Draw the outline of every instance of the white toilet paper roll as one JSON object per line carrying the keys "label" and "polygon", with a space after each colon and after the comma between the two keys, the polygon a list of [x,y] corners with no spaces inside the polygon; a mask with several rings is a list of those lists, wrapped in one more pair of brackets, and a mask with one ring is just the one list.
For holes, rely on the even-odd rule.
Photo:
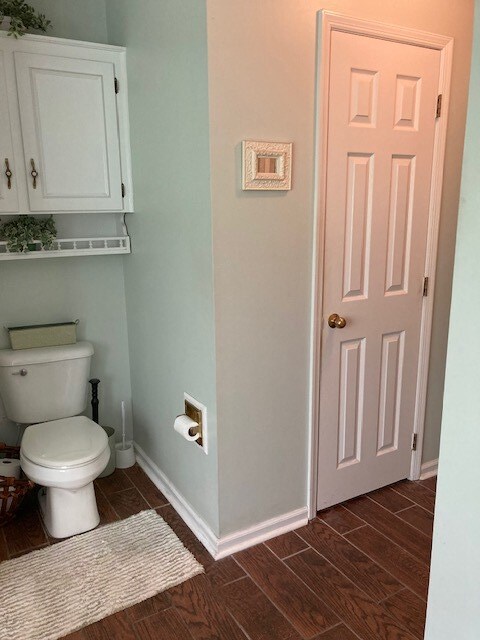
{"label": "white toilet paper roll", "polygon": [[19,480],[21,469],[20,464],[20,460],[16,459],[8,458],[2,458],[0,461],[0,476],[13,477]]}
{"label": "white toilet paper roll", "polygon": [[195,435],[190,435],[189,430],[194,427],[198,426],[198,423],[185,414],[177,416],[174,423],[174,429],[183,436],[186,440],[191,441],[196,441],[200,436],[199,432]]}

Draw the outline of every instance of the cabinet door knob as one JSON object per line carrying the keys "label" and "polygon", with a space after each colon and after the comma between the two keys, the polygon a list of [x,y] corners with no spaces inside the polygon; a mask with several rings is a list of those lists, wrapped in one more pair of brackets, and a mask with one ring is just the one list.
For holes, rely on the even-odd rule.
{"label": "cabinet door knob", "polygon": [[37,185],[37,178],[39,174],[35,167],[35,164],[34,159],[31,159],[30,162],[32,169],[30,173],[33,180],[33,189],[36,189]]}
{"label": "cabinet door knob", "polygon": [[6,165],[5,175],[7,178],[7,185],[8,189],[11,189],[12,183],[11,178],[12,180],[13,174],[13,173],[10,168],[9,163],[9,159],[5,157],[5,167]]}

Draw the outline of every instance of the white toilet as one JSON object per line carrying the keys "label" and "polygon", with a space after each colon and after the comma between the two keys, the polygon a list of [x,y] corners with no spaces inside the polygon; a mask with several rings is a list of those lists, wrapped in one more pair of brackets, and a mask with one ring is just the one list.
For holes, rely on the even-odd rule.
{"label": "white toilet", "polygon": [[87,401],[87,389],[93,346],[86,341],[70,345],[20,350],[0,350],[0,395],[5,406],[6,416],[16,423],[27,425],[21,444],[20,456],[22,469],[30,479],[44,487],[39,496],[41,510],[45,525],[50,535],[56,538],[63,538],[91,530],[99,524],[99,516],[94,492],[93,481],[104,469],[109,461],[110,451],[106,433],[99,425],[79,414],[85,409]]}

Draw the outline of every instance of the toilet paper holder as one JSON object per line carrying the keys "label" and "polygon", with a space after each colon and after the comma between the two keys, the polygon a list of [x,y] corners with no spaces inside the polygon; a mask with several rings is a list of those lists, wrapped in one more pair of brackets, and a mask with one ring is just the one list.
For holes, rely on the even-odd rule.
{"label": "toilet paper holder", "polygon": [[192,436],[199,434],[199,436],[195,442],[200,446],[203,446],[202,437],[203,433],[203,429],[202,414],[201,410],[185,399],[185,414],[195,422],[197,423],[197,426],[192,426],[189,430],[189,435]]}

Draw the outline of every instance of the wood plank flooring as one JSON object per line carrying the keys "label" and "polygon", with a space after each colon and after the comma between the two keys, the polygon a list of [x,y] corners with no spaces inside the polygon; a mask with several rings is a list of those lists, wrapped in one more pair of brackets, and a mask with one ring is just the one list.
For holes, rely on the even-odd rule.
{"label": "wood plank flooring", "polygon": [[[205,573],[167,591],[67,636],[66,640],[422,640],[424,628],[436,483],[434,478],[416,483],[404,481],[321,512],[307,526],[215,562],[139,466],[124,471],[118,470],[110,477],[96,480],[95,487],[102,525],[127,517],[144,509],[153,508],[168,522],[185,545],[205,567]],[[32,495],[16,519],[0,530],[0,562],[58,542],[46,535]]]}

